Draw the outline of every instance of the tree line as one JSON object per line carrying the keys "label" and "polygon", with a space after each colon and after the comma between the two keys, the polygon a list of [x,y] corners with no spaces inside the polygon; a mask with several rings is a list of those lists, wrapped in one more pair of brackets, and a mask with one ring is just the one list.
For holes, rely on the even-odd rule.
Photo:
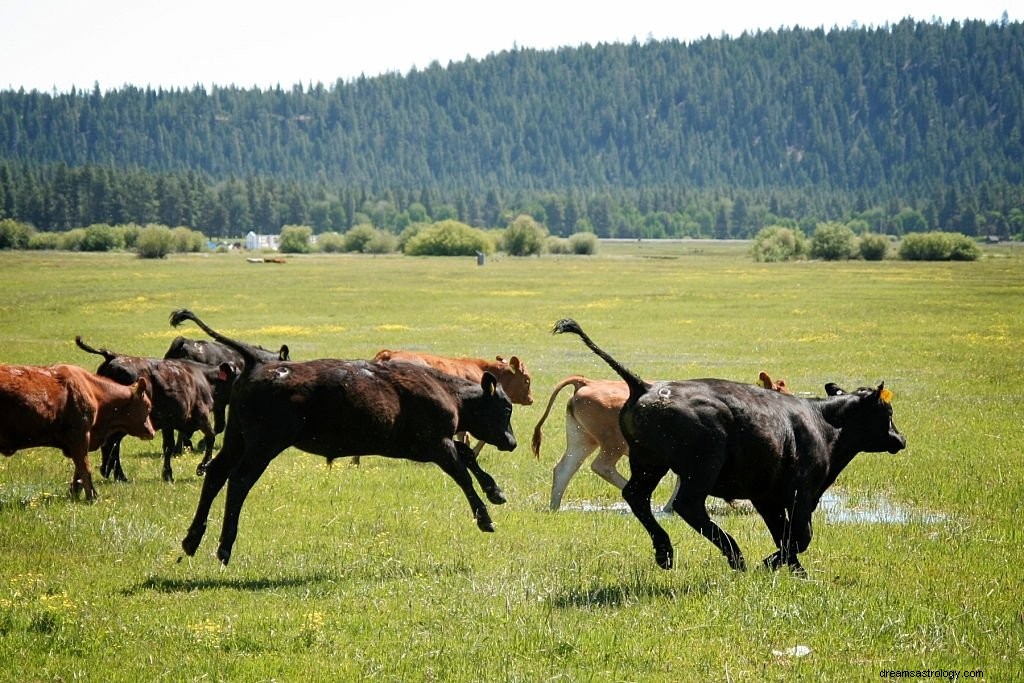
{"label": "tree line", "polygon": [[184,225],[215,237],[278,232],[282,225],[309,225],[315,233],[341,232],[366,223],[397,234],[413,223],[451,219],[480,227],[500,227],[527,213],[560,237],[587,230],[603,237],[751,237],[765,226],[790,221],[806,230],[822,220],[863,221],[872,232],[899,234],[937,229],[1008,237],[1024,231],[1024,26],[1004,19],[998,23],[904,21],[878,28],[786,29],[684,43],[668,40],[544,50],[517,49],[401,74],[267,90],[221,87],[165,90],[127,86],[111,91],[52,93],[0,90],[0,216],[30,223],[43,232],[97,224]]}

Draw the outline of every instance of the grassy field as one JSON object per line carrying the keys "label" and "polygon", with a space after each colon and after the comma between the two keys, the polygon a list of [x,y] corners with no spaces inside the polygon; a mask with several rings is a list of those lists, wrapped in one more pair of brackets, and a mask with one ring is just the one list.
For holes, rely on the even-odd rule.
{"label": "grassy field", "polygon": [[[65,493],[72,465],[53,449],[35,449],[0,460],[0,681],[228,680],[233,681],[650,681],[879,680],[881,669],[981,671],[987,680],[1024,677],[1024,551],[1019,512],[1024,496],[1024,250],[992,249],[976,263],[752,263],[741,245],[645,242],[605,245],[597,257],[492,258],[481,268],[474,259],[334,256],[297,256],[285,264],[247,264],[241,255],[191,255],[150,262],[130,256],[0,252],[0,361],[12,363],[99,365],[74,346],[74,337],[129,354],[161,356],[176,333],[203,337],[194,325],[173,331],[166,322],[171,309],[189,307],[218,330],[272,348],[287,342],[294,358],[368,358],[385,346],[482,357],[519,354],[533,374],[536,405],[517,408],[512,420],[521,446],[510,455],[487,449],[480,460],[509,496],[506,506],[489,506],[498,532],[479,533],[460,490],[434,466],[368,457],[357,467],[288,450],[275,461],[247,499],[231,564],[223,569],[214,557],[224,497],[215,501],[208,535],[195,558],[181,560],[180,544],[202,487],[190,453],[175,462],[176,483],[160,481],[159,442],[125,441],[128,484],[98,479],[99,502],[73,502]],[[815,512],[815,539],[802,557],[809,579],[761,570],[733,573],[716,549],[677,518],[661,517],[676,546],[676,569],[657,569],[646,532],[621,507],[619,493],[585,467],[568,487],[562,512],[547,511],[552,467],[564,449],[563,395],[547,423],[540,460],[529,454],[529,437],[554,384],[568,373],[610,378],[610,370],[573,337],[550,335],[553,321],[574,316],[598,343],[645,379],[717,376],[752,383],[763,368],[796,391],[821,395],[828,380],[849,388],[886,381],[908,448],[899,455],[861,454],[837,480],[838,510]],[[730,513],[718,516],[754,565],[773,550],[767,530],[755,515]],[[655,494],[659,505],[669,493],[668,478]]]}

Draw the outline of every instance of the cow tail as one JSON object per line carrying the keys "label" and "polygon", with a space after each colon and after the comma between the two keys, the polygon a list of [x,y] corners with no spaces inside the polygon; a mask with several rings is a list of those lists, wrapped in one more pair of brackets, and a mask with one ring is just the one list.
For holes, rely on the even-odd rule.
{"label": "cow tail", "polygon": [[542,427],[548,416],[556,397],[564,387],[571,385],[574,387],[574,392],[587,383],[586,378],[576,375],[564,379],[555,386],[545,410],[534,428],[531,445],[535,458],[539,458],[542,439]]}
{"label": "cow tail", "polygon": [[92,354],[103,356],[106,362],[108,362],[118,357],[118,354],[109,351],[109,350],[102,348],[97,349],[85,343],[80,336],[76,335],[75,340],[76,345],[82,350]]}
{"label": "cow tail", "polygon": [[596,345],[582,329],[576,321],[571,319],[562,319],[555,324],[551,333],[555,334],[570,333],[578,335],[586,346],[603,360],[626,382],[630,392],[630,399],[635,400],[649,389],[650,385],[616,360]]}
{"label": "cow tail", "polygon": [[242,355],[245,362],[242,372],[245,373],[262,362],[256,352],[255,348],[245,343],[227,337],[217,332],[208,326],[191,311],[187,309],[180,309],[172,312],[169,323],[175,328],[187,319],[192,321],[213,339],[235,350]]}

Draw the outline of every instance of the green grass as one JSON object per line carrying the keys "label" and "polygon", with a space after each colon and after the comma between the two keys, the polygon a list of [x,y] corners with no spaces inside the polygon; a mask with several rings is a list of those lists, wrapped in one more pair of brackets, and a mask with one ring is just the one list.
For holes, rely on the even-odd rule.
{"label": "green grass", "polygon": [[[1024,676],[1024,623],[1020,506],[1024,496],[1024,437],[1020,408],[1024,393],[1024,257],[1018,249],[989,250],[975,263],[753,263],[737,244],[605,244],[599,257],[465,259],[332,256],[299,256],[284,264],[249,265],[238,255],[195,255],[148,262],[130,256],[0,252],[0,360],[11,363],[71,362],[94,369],[99,359],[75,348],[73,337],[126,353],[161,356],[174,335],[203,336],[193,325],[171,330],[166,319],[173,308],[189,307],[218,330],[273,348],[287,342],[295,359],[322,357],[367,358],[382,348],[413,348],[454,355],[521,355],[534,375],[535,406],[516,409],[513,423],[521,446],[509,455],[488,447],[481,461],[505,489],[509,504],[490,507],[497,533],[477,532],[462,494],[436,467],[367,457],[359,468],[288,450],[273,463],[247,499],[231,564],[222,569],[214,556],[224,497],[214,503],[209,531],[195,558],[181,560],[179,545],[202,487],[191,454],[175,462],[176,484],[160,481],[159,443],[126,439],[124,465],[132,482],[120,485],[97,477],[100,500],[93,505],[68,500],[71,465],[53,449],[34,449],[0,460],[0,680],[483,681],[877,680],[881,669],[982,669],[989,680]],[[569,373],[611,378],[610,370],[573,337],[550,335],[553,321],[571,315],[610,353],[647,379],[715,376],[754,382],[760,369],[787,380],[794,391],[820,394],[826,380],[851,388],[884,380],[894,392],[895,420],[910,444],[902,454],[860,454],[835,484],[852,503],[880,498],[913,513],[942,515],[940,522],[833,523],[817,512],[813,544],[802,558],[810,579],[762,571],[733,573],[715,549],[678,519],[660,518],[676,544],[676,569],[657,569],[647,535],[631,516],[612,510],[547,512],[552,467],[564,445],[562,409],[551,411],[540,461],[529,454],[529,436],[555,382]],[[753,565],[772,550],[769,534],[753,514],[720,516]],[[614,505],[619,493],[584,467],[568,488],[564,501]],[[802,659],[772,654],[798,644],[812,650]],[[668,493],[668,480],[655,494],[659,504]]]}

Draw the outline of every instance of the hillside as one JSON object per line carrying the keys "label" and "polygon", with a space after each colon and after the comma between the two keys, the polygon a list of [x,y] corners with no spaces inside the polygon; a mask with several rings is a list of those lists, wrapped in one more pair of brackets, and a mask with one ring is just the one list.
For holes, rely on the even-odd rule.
{"label": "hillside", "polygon": [[[161,221],[167,204],[183,207],[175,218],[216,235],[250,227],[272,231],[282,222],[310,222],[317,230],[346,228],[363,215],[384,224],[415,204],[429,214],[448,213],[475,224],[496,225],[509,210],[537,214],[562,235],[582,225],[607,234],[629,234],[654,220],[662,234],[686,234],[688,224],[726,234],[746,234],[773,216],[826,218],[847,217],[876,208],[891,217],[907,208],[919,212],[930,227],[978,229],[998,225],[1011,230],[1010,211],[1024,205],[1024,27],[1021,23],[924,23],[908,20],[886,28],[817,30],[789,29],[685,44],[671,41],[589,46],[554,51],[514,50],[475,60],[372,78],[261,91],[230,86],[167,91],[127,87],[107,92],[0,92],[0,215],[30,221],[45,229],[142,217],[124,195],[148,193],[139,203]],[[98,184],[106,188],[100,201],[82,199]],[[385,203],[380,219],[371,213]]]}

